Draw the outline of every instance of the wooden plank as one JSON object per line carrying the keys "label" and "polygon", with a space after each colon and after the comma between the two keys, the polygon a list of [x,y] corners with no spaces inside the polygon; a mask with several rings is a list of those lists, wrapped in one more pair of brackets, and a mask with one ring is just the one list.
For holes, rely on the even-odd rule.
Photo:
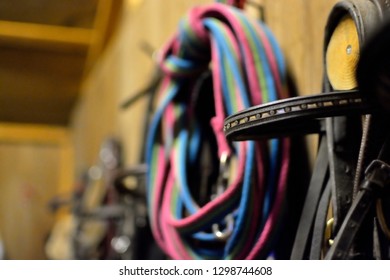
{"label": "wooden plank", "polygon": [[97,10],[94,23],[92,36],[91,41],[91,45],[89,49],[85,66],[85,71],[89,71],[93,63],[102,51],[104,47],[104,43],[106,34],[110,19],[110,15],[112,11],[113,4],[111,0],[99,0],[97,6]]}
{"label": "wooden plank", "polygon": [[5,247],[8,259],[45,259],[44,248],[45,241],[54,221],[54,216],[50,211],[48,205],[49,201],[57,193],[60,166],[59,161],[59,147],[51,145],[38,145],[27,143],[15,142],[11,144],[0,143],[0,226]]}
{"label": "wooden plank", "polygon": [[68,144],[70,136],[69,131],[67,128],[60,127],[56,126],[40,125],[16,124],[8,123],[0,123],[0,143],[29,143],[49,145],[59,145]]}
{"label": "wooden plank", "polygon": [[[14,259],[42,259],[46,258],[43,248],[46,238],[49,233],[55,219],[59,219],[69,212],[69,208],[63,208],[54,215],[49,209],[49,201],[56,195],[66,195],[70,197],[74,187],[74,156],[69,129],[56,126],[0,123],[0,182],[2,186],[0,190],[0,228],[4,228],[4,239],[7,251],[7,257]],[[13,213],[11,219],[8,213]]]}
{"label": "wooden plank", "polygon": [[13,45],[13,46],[55,50],[59,51],[70,50],[83,51],[90,46],[93,33],[91,29],[71,27],[57,26],[41,24],[17,22],[0,20],[0,44]]}
{"label": "wooden plank", "polygon": [[92,28],[93,21],[96,11],[96,4],[98,0],[55,0],[57,1],[49,0],[0,0],[0,19],[10,21],[35,23],[59,26],[75,27]]}

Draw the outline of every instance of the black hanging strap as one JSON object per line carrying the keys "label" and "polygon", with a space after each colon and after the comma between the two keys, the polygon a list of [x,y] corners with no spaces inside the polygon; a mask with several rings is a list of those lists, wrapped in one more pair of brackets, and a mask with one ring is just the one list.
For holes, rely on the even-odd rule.
{"label": "black hanging strap", "polygon": [[307,245],[316,213],[319,201],[325,184],[328,171],[327,139],[326,135],[322,135],[320,142],[320,145],[313,172],[307,193],[301,216],[296,235],[291,255],[291,259],[300,260],[304,259]]}

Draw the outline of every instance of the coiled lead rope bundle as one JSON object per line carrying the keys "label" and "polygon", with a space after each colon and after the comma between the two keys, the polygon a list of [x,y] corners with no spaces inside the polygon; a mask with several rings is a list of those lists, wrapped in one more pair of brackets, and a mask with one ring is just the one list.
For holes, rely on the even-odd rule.
{"label": "coiled lead rope bundle", "polygon": [[[287,97],[284,60],[277,43],[265,25],[251,20],[238,9],[218,3],[193,8],[182,21],[177,32],[168,43],[160,54],[160,64],[165,76],[160,86],[158,106],[152,120],[147,141],[146,160],[149,168],[147,174],[147,190],[149,214],[153,233],[157,242],[171,259],[243,259],[266,258],[271,252],[286,192],[290,141],[286,138],[278,140],[229,143],[223,134],[223,122],[227,116],[251,106]],[[212,92],[202,91],[202,78],[209,70],[212,77]],[[205,157],[209,159],[209,169],[202,163]],[[205,199],[206,192],[210,199]]]}

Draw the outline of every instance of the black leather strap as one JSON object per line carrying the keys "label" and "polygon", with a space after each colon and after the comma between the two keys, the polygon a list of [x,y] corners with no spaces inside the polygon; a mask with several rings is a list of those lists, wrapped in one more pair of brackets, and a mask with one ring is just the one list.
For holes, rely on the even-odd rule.
{"label": "black leather strap", "polygon": [[326,182],[328,167],[328,158],[326,146],[326,135],[322,136],[322,137],[318,153],[314,167],[313,172],[307,193],[301,216],[296,234],[294,243],[291,255],[291,259],[295,260],[299,260],[307,258],[305,254],[307,247],[317,209],[323,188]]}
{"label": "black leather strap", "polygon": [[335,233],[339,229],[341,222],[344,218],[352,202],[353,182],[360,145],[361,131],[361,123],[359,118],[341,116],[343,117],[330,118],[326,120],[326,132],[328,136],[328,149],[330,176],[332,197],[332,201],[334,220],[334,225],[333,230]]}
{"label": "black leather strap", "polygon": [[375,199],[390,183],[390,166],[385,162],[378,160],[376,160],[371,163],[366,172],[366,177],[361,186],[361,190],[358,194],[343,222],[333,244],[327,254],[325,259],[329,260],[334,259],[348,259],[350,250],[357,234],[361,226]]}
{"label": "black leather strap", "polygon": [[318,206],[313,229],[312,240],[310,248],[310,255],[309,260],[317,260],[321,259],[322,250],[323,250],[325,231],[327,222],[327,218],[329,207],[329,203],[331,195],[331,184],[329,180],[321,196]]}

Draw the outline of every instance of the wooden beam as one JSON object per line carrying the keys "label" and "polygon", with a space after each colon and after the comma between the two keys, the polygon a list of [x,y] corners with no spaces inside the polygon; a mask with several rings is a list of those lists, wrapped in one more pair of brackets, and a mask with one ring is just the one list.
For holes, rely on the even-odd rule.
{"label": "wooden beam", "polygon": [[69,129],[63,127],[46,125],[26,124],[0,123],[0,143],[31,143],[38,144],[61,145],[68,145],[70,137]]}
{"label": "wooden beam", "polygon": [[93,31],[92,36],[91,45],[88,52],[85,69],[86,74],[90,70],[94,62],[100,54],[104,48],[104,43],[105,37],[107,33],[108,24],[110,19],[110,15],[112,11],[112,7],[113,5],[111,0],[99,0],[98,2],[96,15],[95,18]]}
{"label": "wooden beam", "polygon": [[92,29],[57,26],[41,24],[6,21],[0,20],[0,44],[5,44],[22,47],[46,48],[56,50],[56,49],[61,50],[62,49],[67,51],[70,49],[84,51],[90,46],[92,39],[93,33]]}

